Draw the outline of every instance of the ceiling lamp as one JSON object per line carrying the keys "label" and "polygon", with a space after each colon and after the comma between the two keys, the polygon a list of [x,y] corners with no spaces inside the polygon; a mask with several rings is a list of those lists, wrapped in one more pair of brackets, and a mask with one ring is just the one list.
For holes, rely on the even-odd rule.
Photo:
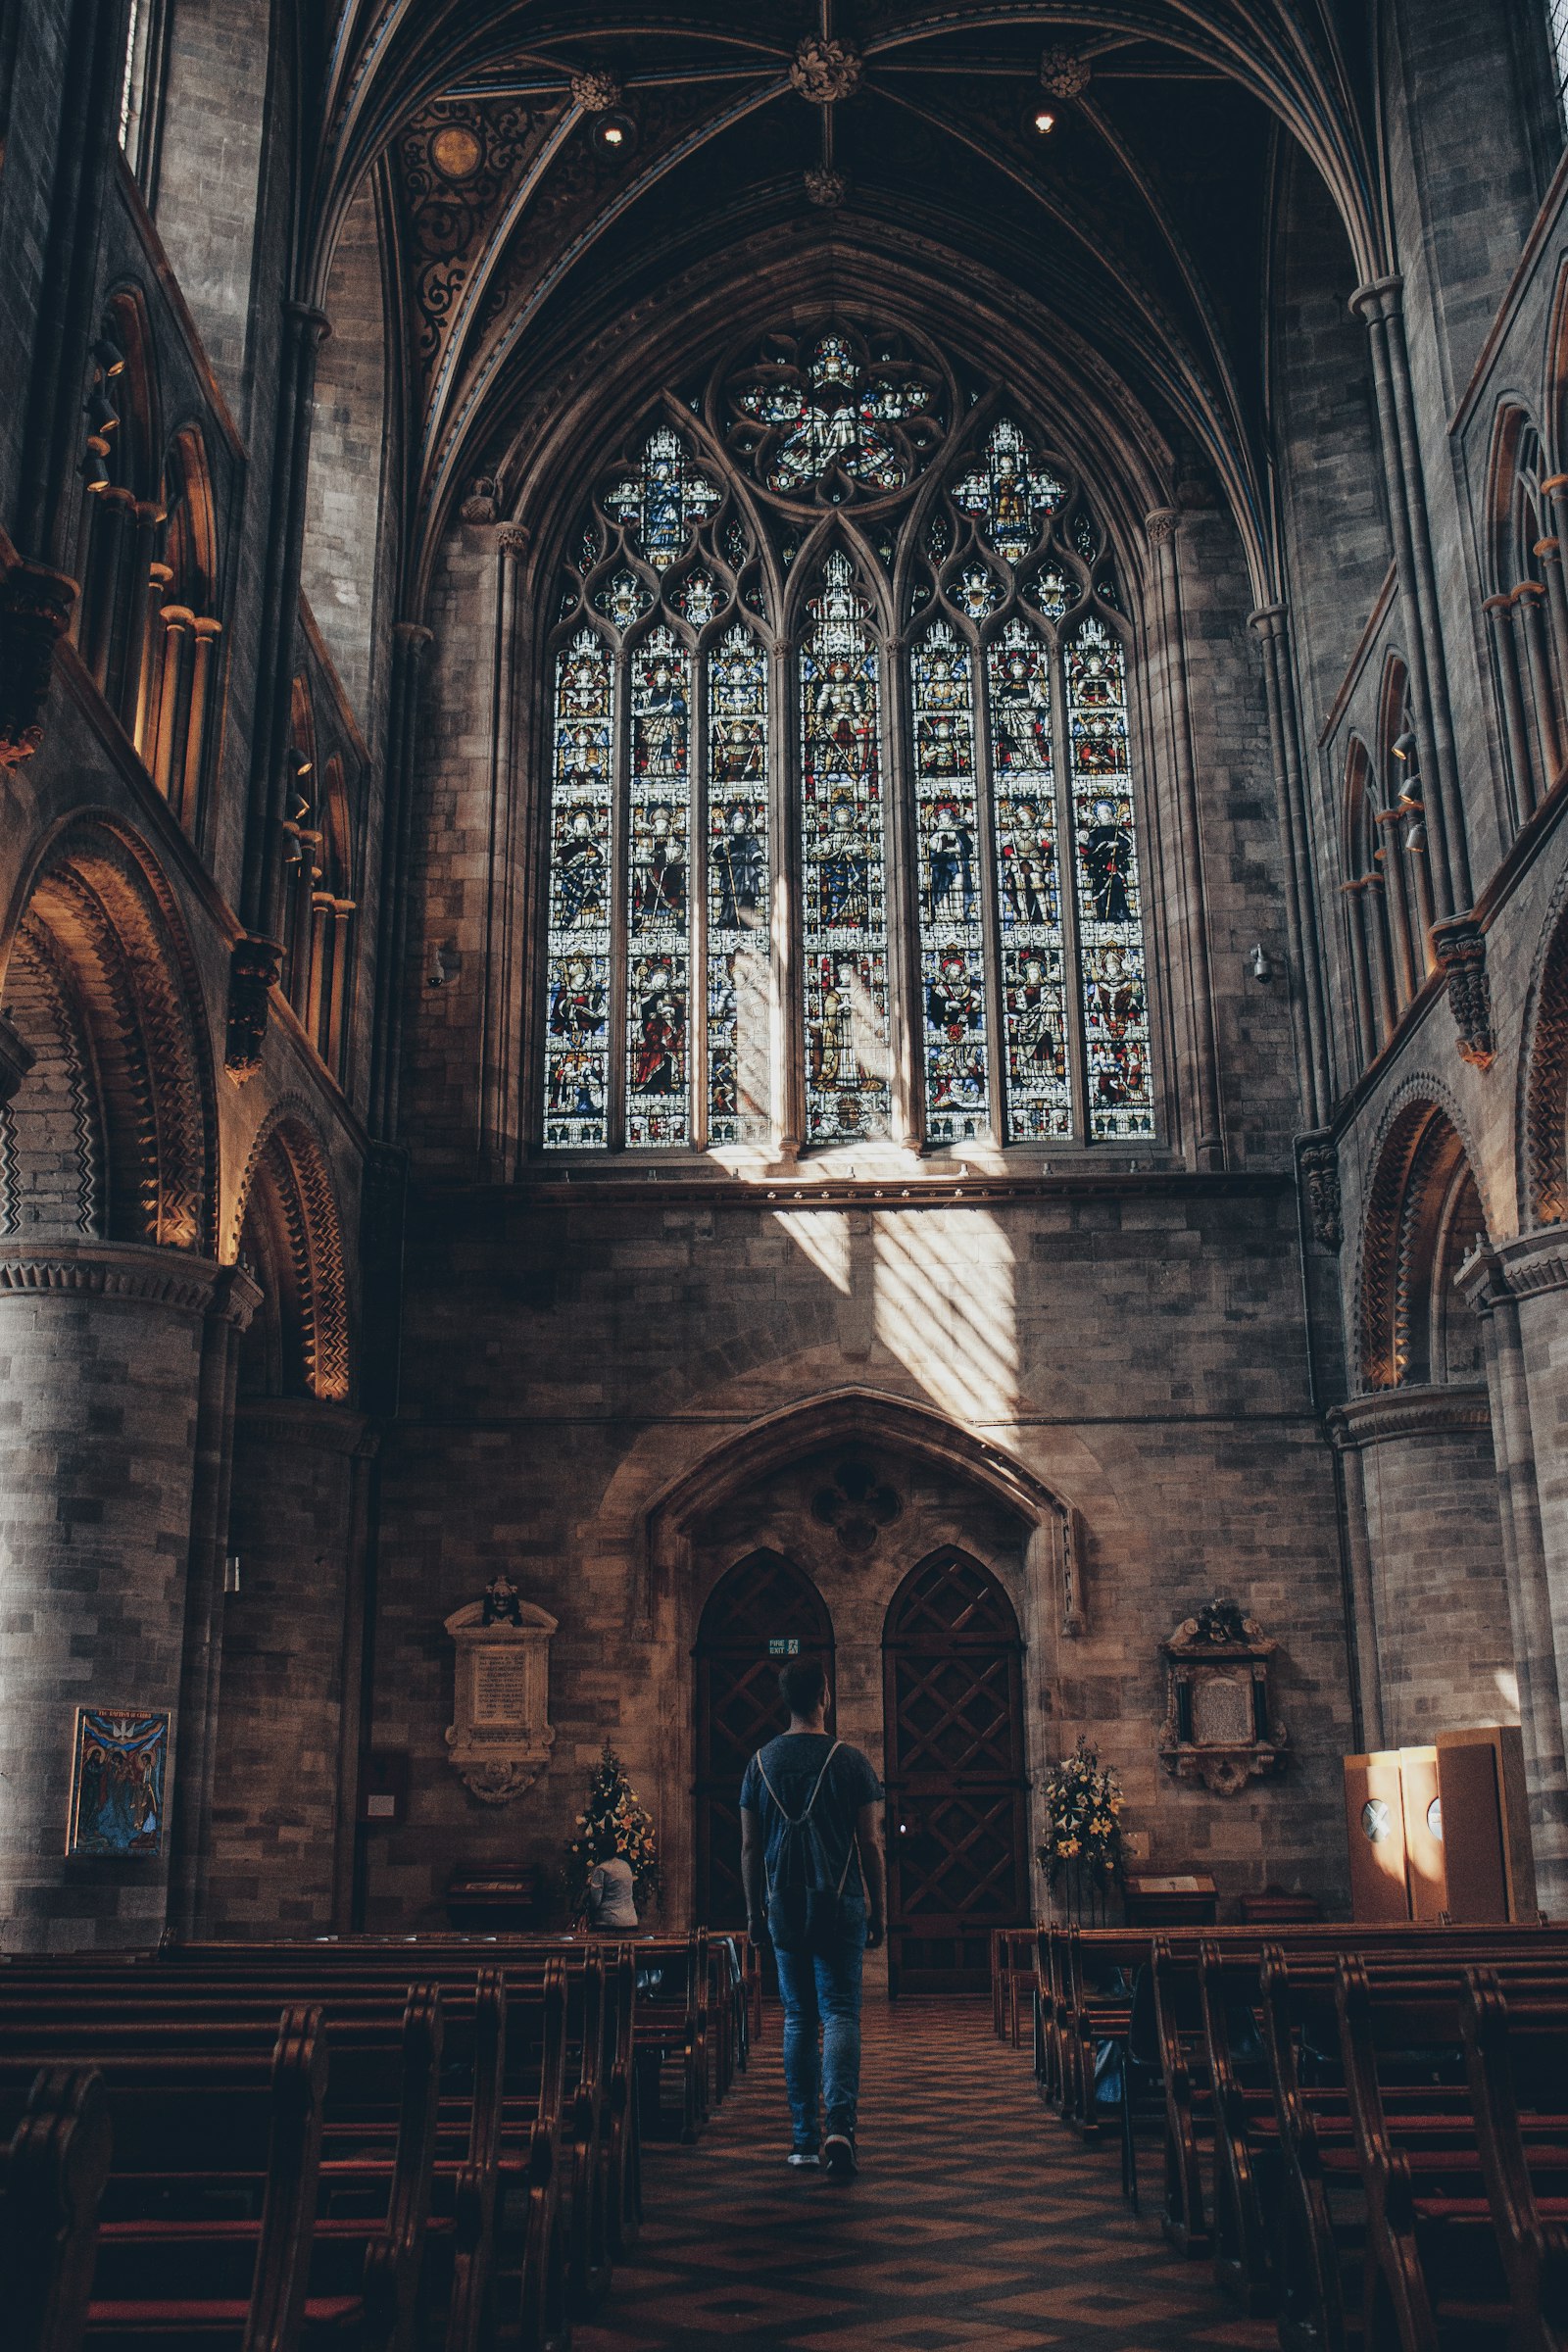
{"label": "ceiling lamp", "polygon": [[1042,103],[1031,108],[1029,112],[1029,125],[1035,133],[1043,136],[1052,133],[1056,125],[1057,117],[1054,110]]}
{"label": "ceiling lamp", "polygon": [[591,139],[595,150],[608,161],[617,163],[627,160],[635,147],[637,139],[637,128],[632,117],[621,108],[599,114],[593,121]]}

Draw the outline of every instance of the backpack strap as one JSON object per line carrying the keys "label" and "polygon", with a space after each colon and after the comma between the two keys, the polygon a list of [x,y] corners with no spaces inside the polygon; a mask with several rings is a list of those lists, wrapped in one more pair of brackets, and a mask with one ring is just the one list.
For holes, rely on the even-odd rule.
{"label": "backpack strap", "polygon": [[827,1771],[834,1757],[844,1742],[836,1739],[823,1763],[805,1810],[798,1818],[790,1816],[773,1789],[761,1761],[761,1750],[755,1759],[760,1777],[787,1826],[794,1828],[802,1827],[809,1818]]}

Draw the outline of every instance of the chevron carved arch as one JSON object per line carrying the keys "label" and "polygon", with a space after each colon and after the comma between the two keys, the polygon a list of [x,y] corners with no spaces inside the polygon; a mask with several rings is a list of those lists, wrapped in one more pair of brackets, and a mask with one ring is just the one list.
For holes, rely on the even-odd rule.
{"label": "chevron carved arch", "polygon": [[1485,1211],[1453,1105],[1424,1081],[1413,1081],[1396,1100],[1378,1152],[1364,1211],[1356,1312],[1359,1387],[1368,1392],[1447,1378],[1445,1336],[1448,1329],[1447,1287],[1469,1241],[1485,1228]]}
{"label": "chevron carved arch", "polygon": [[303,1104],[289,1100],[274,1109],[253,1147],[233,1223],[235,1248],[253,1261],[268,1298],[257,1346],[266,1351],[265,1388],[270,1393],[308,1396],[322,1401],[347,1403],[352,1391],[352,1356],[345,1255],[337,1199],[322,1145]]}

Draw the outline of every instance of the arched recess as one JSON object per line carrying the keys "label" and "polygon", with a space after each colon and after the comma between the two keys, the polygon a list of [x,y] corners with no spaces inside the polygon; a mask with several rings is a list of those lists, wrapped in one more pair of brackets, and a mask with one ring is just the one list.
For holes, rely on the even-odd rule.
{"label": "arched recess", "polygon": [[786,1728],[775,1679],[780,1665],[789,1654],[818,1657],[827,1671],[832,1694],[834,1639],[830,1615],[813,1582],[779,1552],[763,1548],[738,1561],[713,1588],[703,1609],[695,1647],[696,1859],[695,1917],[714,1927],[743,1927],[747,1911],[740,1872],[739,1790],[748,1761],[762,1744]]}
{"label": "arched recess", "polygon": [[1509,401],[1500,408],[1494,427],[1487,490],[1489,594],[1486,601],[1500,726],[1504,743],[1512,827],[1522,825],[1559,779],[1568,743],[1563,648],[1546,580],[1546,563],[1556,561],[1556,520],[1546,484],[1550,471],[1536,423],[1521,405]]}
{"label": "arched recess", "polygon": [[82,585],[75,623],[77,648],[96,684],[129,728],[134,719],[144,658],[149,568],[163,517],[157,464],[161,443],[152,338],[144,298],[138,288],[122,287],[106,302],[93,350],[95,376],[89,399],[90,441],[77,561]]}
{"label": "arched recess", "polygon": [[265,1127],[251,1156],[236,1221],[238,1252],[262,1285],[265,1300],[243,1342],[240,1369],[241,1395],[302,1397],[346,1404],[352,1390],[352,1355],[342,1229],[333,1185],[319,1141],[300,1108],[281,1106]]}
{"label": "arched recess", "polygon": [[34,1055],[32,1067],[0,1118],[0,1216],[8,1233],[125,1240],[215,1253],[216,1121],[210,1053],[188,948],[128,841],[107,827],[82,822],[56,838],[25,892],[15,926],[0,1006]]}
{"label": "arched recess", "polygon": [[1568,912],[1559,911],[1539,967],[1525,1057],[1521,1187],[1524,1215],[1534,1227],[1568,1222]]}
{"label": "arched recess", "polygon": [[352,710],[368,729],[384,481],[397,453],[389,438],[388,370],[397,342],[385,293],[389,261],[383,250],[384,220],[377,172],[368,173],[349,210],[336,249],[323,306],[332,327],[318,360],[301,585]]}
{"label": "arched recess", "polygon": [[889,1958],[890,1991],[980,1990],[988,1980],[992,1931],[1028,1921],[1030,1900],[1022,1671],[1023,1643],[1015,1611],[997,1578],[964,1550],[947,1545],[914,1566],[888,1608],[883,1638],[885,1774],[888,1795]]}
{"label": "arched recess", "polygon": [[1409,1386],[1441,1386],[1479,1378],[1483,1365],[1475,1318],[1457,1302],[1453,1280],[1464,1257],[1486,1232],[1485,1214],[1469,1159],[1450,1113],[1434,1099],[1419,1093],[1403,1103],[1387,1130],[1369,1190],[1362,1246],[1358,1322],[1360,1387],[1367,1392]]}

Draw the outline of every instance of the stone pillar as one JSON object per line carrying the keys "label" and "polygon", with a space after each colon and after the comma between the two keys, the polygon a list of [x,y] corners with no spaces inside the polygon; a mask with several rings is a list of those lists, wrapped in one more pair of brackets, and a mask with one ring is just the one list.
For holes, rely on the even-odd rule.
{"label": "stone pillar", "polygon": [[199,821],[207,726],[207,710],[218,638],[221,635],[221,623],[214,617],[198,616],[193,621],[194,642],[190,693],[186,716],[176,809],[188,831],[195,833]]}
{"label": "stone pillar", "polygon": [[[1480,1246],[1462,1265],[1457,1284],[1482,1318],[1501,1528],[1506,1565],[1539,1897],[1547,1909],[1560,1914],[1568,1898],[1568,1764],[1565,1760],[1557,1618],[1568,1596],[1555,1601],[1538,1477],[1538,1401],[1544,1408],[1551,1377],[1549,1330],[1534,1331],[1535,1378],[1527,1377],[1521,1302],[1514,1289],[1522,1255],[1526,1288],[1534,1282],[1532,1325],[1562,1321],[1562,1298],[1553,1297],[1552,1260],[1562,1269],[1560,1283],[1568,1288],[1568,1253],[1547,1234],[1506,1246],[1517,1263],[1510,1265],[1503,1252]],[[1553,1471],[1555,1513],[1562,1512],[1565,1462],[1559,1438]],[[1550,1313],[1543,1319],[1538,1302],[1545,1299]]]}
{"label": "stone pillar", "polygon": [[1253,612],[1249,619],[1261,641],[1267,703],[1286,853],[1288,935],[1292,966],[1292,1003],[1298,1013],[1298,1050],[1303,1104],[1309,1129],[1321,1128],[1328,1118],[1332,1092],[1309,825],[1304,797],[1298,720],[1285,605],[1275,604]]}
{"label": "stone pillar", "polygon": [[1338,1443],[1359,1453],[1358,1474],[1348,1477],[1352,1571],[1357,1557],[1354,1504],[1360,1500],[1384,1737],[1390,1745],[1422,1743],[1441,1731],[1512,1720],[1515,1711],[1509,1690],[1516,1662],[1495,1484],[1488,1390],[1477,1384],[1392,1389],[1349,1400],[1336,1415]]}
{"label": "stone pillar", "polygon": [[[150,587],[157,535],[166,517],[164,510],[154,502],[141,501],[135,507],[135,532],[131,556],[125,645],[114,701],[124,729],[139,744],[139,716],[147,656],[148,631],[153,615]],[[169,578],[169,566],[162,567]]]}
{"label": "stone pillar", "polygon": [[[246,1321],[257,1294],[242,1275],[181,1251],[135,1245],[66,1241],[48,1249],[0,1243],[0,1683],[7,1745],[5,1803],[0,1810],[0,1944],[30,1950],[155,1941],[170,1917],[187,1769],[199,1777],[204,1735],[199,1672],[186,1672],[190,1581],[212,1575],[212,1549],[203,1550],[201,1437],[214,1358],[230,1345],[229,1320]],[[172,1715],[162,1853],[71,1855],[66,1852],[75,1712],[81,1705]]]}
{"label": "stone pillar", "polygon": [[1146,528],[1154,552],[1160,606],[1182,870],[1186,991],[1192,1042],[1197,1141],[1196,1163],[1200,1170],[1218,1170],[1225,1164],[1219,1102],[1216,1039],[1208,956],[1207,919],[1196,773],[1188,700],[1177,547],[1180,514],[1163,508],[1146,517]]}
{"label": "stone pillar", "polygon": [[1524,646],[1535,710],[1543,774],[1543,797],[1551,790],[1561,769],[1562,750],[1556,685],[1546,634],[1545,590],[1540,582],[1525,581],[1513,590],[1511,600],[1519,619],[1517,623]]}
{"label": "stone pillar", "polygon": [[1336,1408],[1328,1417],[1329,1432],[1341,1468],[1345,1539],[1345,1558],[1349,1642],[1354,1678],[1354,1736],[1370,1748],[1386,1745],[1381,1679],[1376,1581],[1367,1532],[1366,1494],[1360,1438],[1348,1423],[1344,1408]]}
{"label": "stone pillar", "polygon": [[176,803],[181,771],[178,756],[181,711],[187,698],[186,657],[196,616],[186,606],[165,604],[160,613],[164,632],[159,706],[152,767],[153,778],[161,794],[172,803]]}
{"label": "stone pillar", "polygon": [[1439,912],[1448,914],[1468,906],[1470,895],[1468,856],[1426,502],[1402,313],[1402,279],[1391,274],[1354,290],[1349,306],[1366,322],[1400,600],[1407,616],[1414,729],[1421,755],[1420,773],[1436,783],[1436,805],[1428,810],[1434,838],[1434,884]]}
{"label": "stone pillar", "polygon": [[420,667],[433,633],[421,624],[404,621],[393,624],[393,660],[386,743],[386,787],[382,867],[379,887],[369,1123],[380,1139],[391,1141],[397,1128],[402,1050],[402,1028],[408,982],[409,891],[406,884],[412,853],[415,794],[414,767],[417,733]]}
{"label": "stone pillar", "polygon": [[1364,877],[1342,883],[1341,890],[1347,909],[1349,936],[1352,996],[1362,1069],[1370,1066],[1379,1049],[1371,996],[1370,966],[1363,901],[1366,887]]}
{"label": "stone pillar", "polygon": [[514,741],[520,637],[526,614],[518,583],[531,539],[525,527],[507,521],[495,532],[499,564],[498,658],[496,669],[483,988],[480,1152],[481,1172],[491,1180],[508,1181],[514,1172],[520,1144],[518,1044],[514,1028],[514,975],[523,963],[518,936],[515,861],[519,789]]}
{"label": "stone pillar", "polygon": [[365,1613],[365,1490],[371,1449],[365,1415],[316,1399],[252,1398],[237,1405],[227,1548],[238,1558],[238,1590],[225,1596],[205,1924],[212,1931],[264,1937],[346,1926],[355,1832]]}

